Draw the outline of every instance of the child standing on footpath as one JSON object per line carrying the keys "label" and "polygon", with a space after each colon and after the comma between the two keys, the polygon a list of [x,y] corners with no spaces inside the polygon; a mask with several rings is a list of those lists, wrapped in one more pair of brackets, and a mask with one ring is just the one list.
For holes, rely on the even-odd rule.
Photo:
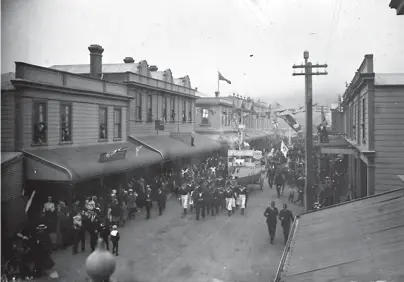
{"label": "child standing on footpath", "polygon": [[116,255],[117,256],[119,255],[118,250],[118,244],[120,239],[120,235],[116,225],[114,225],[110,234],[110,236],[112,244],[112,253]]}

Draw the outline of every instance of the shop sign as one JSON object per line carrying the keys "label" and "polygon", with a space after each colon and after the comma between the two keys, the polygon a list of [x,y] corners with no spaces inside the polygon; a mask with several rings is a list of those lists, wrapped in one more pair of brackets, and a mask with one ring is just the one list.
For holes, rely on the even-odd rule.
{"label": "shop sign", "polygon": [[111,152],[105,153],[101,153],[99,158],[99,162],[102,163],[114,161],[125,159],[127,150],[127,148],[120,148]]}

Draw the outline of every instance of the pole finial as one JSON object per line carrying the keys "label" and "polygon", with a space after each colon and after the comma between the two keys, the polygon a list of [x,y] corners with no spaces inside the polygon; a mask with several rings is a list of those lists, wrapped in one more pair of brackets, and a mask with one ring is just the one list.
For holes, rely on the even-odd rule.
{"label": "pole finial", "polygon": [[306,59],[306,61],[309,57],[309,52],[308,51],[304,51],[304,59]]}

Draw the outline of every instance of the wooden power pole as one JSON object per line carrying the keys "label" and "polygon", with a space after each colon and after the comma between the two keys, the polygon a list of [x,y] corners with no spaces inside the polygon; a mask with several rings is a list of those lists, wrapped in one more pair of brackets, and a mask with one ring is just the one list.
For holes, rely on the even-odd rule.
{"label": "wooden power pole", "polygon": [[313,187],[314,183],[313,156],[313,113],[312,76],[315,75],[327,75],[327,72],[318,72],[320,71],[314,72],[311,70],[314,68],[327,68],[327,64],[317,64],[313,65],[308,61],[309,57],[309,52],[304,50],[304,56],[305,64],[299,65],[293,65],[293,69],[304,69],[304,72],[300,73],[293,73],[293,76],[301,75],[305,75],[305,96],[306,116],[306,120],[305,157],[306,182],[305,185],[305,210],[307,211],[313,209],[314,199],[314,191]]}

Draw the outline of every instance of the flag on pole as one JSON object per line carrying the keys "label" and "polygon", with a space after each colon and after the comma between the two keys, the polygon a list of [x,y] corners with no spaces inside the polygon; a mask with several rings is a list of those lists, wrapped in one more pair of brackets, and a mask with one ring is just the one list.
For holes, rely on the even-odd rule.
{"label": "flag on pole", "polygon": [[293,118],[290,114],[286,114],[284,115],[280,115],[280,116],[295,132],[299,132],[301,129],[301,125],[298,123],[297,122],[294,117]]}
{"label": "flag on pole", "polygon": [[283,154],[285,157],[286,158],[287,158],[287,154],[289,149],[288,148],[284,142],[283,140],[281,143],[281,147],[280,149]]}
{"label": "flag on pole", "polygon": [[218,80],[221,81],[219,80],[225,81],[229,84],[231,84],[231,81],[227,79],[219,72],[218,73]]}

